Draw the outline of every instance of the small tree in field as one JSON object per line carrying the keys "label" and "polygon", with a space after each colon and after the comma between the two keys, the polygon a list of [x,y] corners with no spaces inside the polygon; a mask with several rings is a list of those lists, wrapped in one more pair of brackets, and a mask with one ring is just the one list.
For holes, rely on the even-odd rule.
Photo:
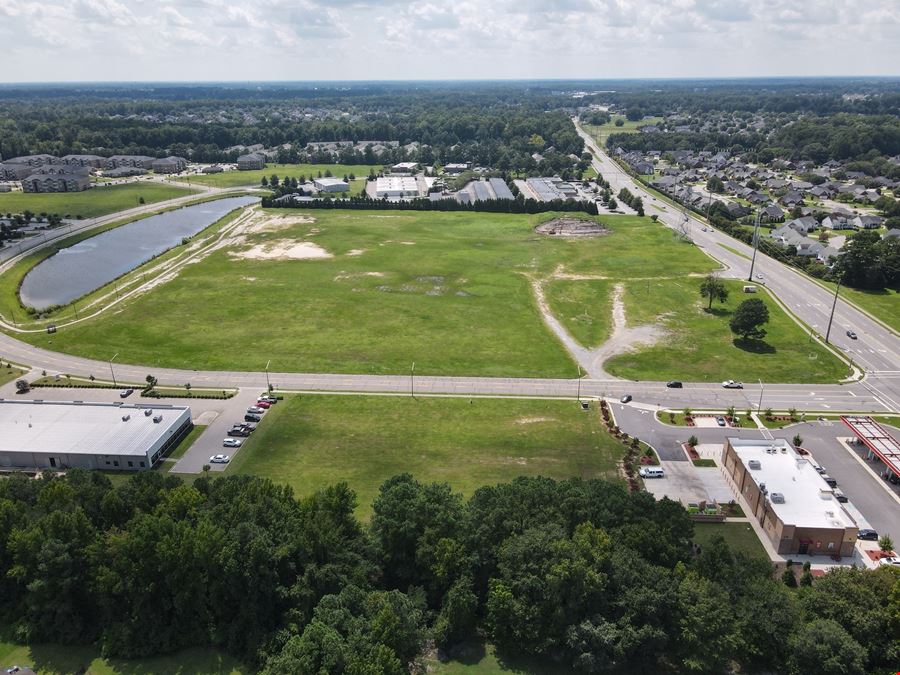
{"label": "small tree in field", "polygon": [[709,275],[701,282],[700,289],[701,296],[709,299],[708,308],[710,311],[714,299],[722,303],[726,302],[728,298],[728,290],[724,282],[715,275]]}

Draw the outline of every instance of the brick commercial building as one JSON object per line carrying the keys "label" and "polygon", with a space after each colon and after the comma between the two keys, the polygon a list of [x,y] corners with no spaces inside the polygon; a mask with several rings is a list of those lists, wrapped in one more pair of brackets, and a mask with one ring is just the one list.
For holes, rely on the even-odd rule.
{"label": "brick commercial building", "polygon": [[858,533],[857,525],[836,499],[834,492],[807,458],[801,455],[785,440],[777,439],[773,441],[729,438],[723,448],[722,463],[724,468],[751,509],[747,516],[755,519],[761,524],[778,554],[825,555],[837,557],[852,556]]}

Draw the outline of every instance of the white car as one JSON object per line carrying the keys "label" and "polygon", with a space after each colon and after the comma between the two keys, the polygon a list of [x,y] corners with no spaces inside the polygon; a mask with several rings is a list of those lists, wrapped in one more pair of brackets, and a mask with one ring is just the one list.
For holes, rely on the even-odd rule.
{"label": "white car", "polygon": [[888,557],[880,559],[879,564],[880,565],[894,567],[900,569],[900,557]]}
{"label": "white car", "polygon": [[230,461],[230,457],[228,455],[220,454],[209,457],[209,463],[227,463]]}
{"label": "white car", "polygon": [[237,448],[241,447],[243,440],[237,438],[230,437],[223,440],[223,447]]}
{"label": "white car", "polygon": [[722,382],[722,387],[729,389],[743,389],[743,385],[742,382],[737,382],[733,380],[727,380]]}
{"label": "white car", "polygon": [[257,406],[251,406],[247,408],[247,413],[250,414],[261,414],[265,412],[265,409],[262,408]]}

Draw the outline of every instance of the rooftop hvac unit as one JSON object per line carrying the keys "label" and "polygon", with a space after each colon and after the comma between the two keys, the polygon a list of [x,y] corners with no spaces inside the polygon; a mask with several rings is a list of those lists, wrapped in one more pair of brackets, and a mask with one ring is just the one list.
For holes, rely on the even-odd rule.
{"label": "rooftop hvac unit", "polygon": [[150,409],[145,409],[144,411],[144,415],[147,416],[153,415],[152,414],[153,411]]}
{"label": "rooftop hvac unit", "polygon": [[774,492],[770,496],[772,503],[781,504],[785,503],[785,499],[783,494]]}
{"label": "rooftop hvac unit", "polygon": [[122,416],[122,421],[124,422],[128,422],[126,421],[130,420],[130,414],[127,414]]}
{"label": "rooftop hvac unit", "polygon": [[159,423],[161,422],[163,418],[162,415],[158,415],[153,417],[153,422],[155,423]]}
{"label": "rooftop hvac unit", "polygon": [[756,470],[761,469],[761,462],[758,460],[750,460],[749,463],[749,467],[750,469],[754,469]]}

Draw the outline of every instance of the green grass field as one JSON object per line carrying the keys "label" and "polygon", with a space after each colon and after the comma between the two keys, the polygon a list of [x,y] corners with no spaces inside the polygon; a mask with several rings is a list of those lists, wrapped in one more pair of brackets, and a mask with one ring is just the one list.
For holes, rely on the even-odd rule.
{"label": "green grass field", "polygon": [[7,383],[17,379],[24,375],[26,371],[9,364],[4,363],[2,367],[0,367],[0,386],[7,384]]}
{"label": "green grass field", "polygon": [[[601,148],[605,148],[606,141],[609,135],[613,133],[636,133],[638,127],[652,125],[662,121],[663,117],[646,117],[639,121],[631,121],[620,115],[614,115],[609,123],[601,125],[583,125],[584,129],[597,143]],[[616,119],[621,119],[623,122],[622,126],[615,126]]]}
{"label": "green grass field", "polygon": [[238,675],[249,671],[234,659],[210,649],[190,649],[165,656],[138,660],[106,659],[101,657],[99,647],[89,646],[63,646],[46,644],[20,645],[8,640],[7,630],[0,634],[0,666],[5,669],[14,665],[29,666],[40,675],[67,675],[73,673],[82,673],[86,675]]}
{"label": "green grass field", "polygon": [[553,315],[563,322],[570,334],[583,345],[589,348],[597,347],[607,340],[612,331],[612,290],[614,282],[610,280],[587,280],[579,281],[566,279],[553,281],[546,285],[545,294]]}
{"label": "green grass field", "polygon": [[[357,179],[350,181],[350,194],[354,195],[360,193],[371,170],[377,172],[381,170],[382,166],[358,165],[320,164],[269,164],[265,170],[241,171],[229,171],[221,173],[190,177],[190,182],[194,183],[223,188],[252,185],[259,186],[262,177],[270,178],[275,173],[279,178],[304,176],[308,179],[317,177],[320,171],[324,177],[326,171],[330,171],[336,177],[341,177],[345,174],[353,173]],[[182,177],[175,180],[184,180]]]}
{"label": "green grass field", "polygon": [[521,475],[561,478],[613,476],[615,464],[622,454],[622,446],[604,431],[597,411],[583,412],[574,401],[537,400],[304,395],[292,396],[270,409],[258,430],[245,443],[228,468],[228,473],[251,473],[290,485],[299,497],[344,480],[357,492],[360,516],[367,518],[381,482],[396,474],[408,471],[421,481],[444,481],[468,497],[478,486],[507,481]]}
{"label": "green grass field", "polygon": [[[53,336],[39,333],[27,334],[26,340],[58,350],[104,358],[111,345],[124,362],[202,369],[260,370],[271,357],[271,371],[406,373],[414,361],[420,374],[462,374],[500,376],[570,376],[575,369],[567,353],[542,322],[527,276],[548,277],[560,266],[574,273],[598,273],[618,277],[641,273],[644,264],[657,267],[663,260],[673,275],[712,267],[712,262],[694,247],[677,242],[667,228],[636,217],[604,217],[613,232],[607,236],[574,241],[534,235],[533,228],[541,218],[500,214],[315,211],[316,223],[302,223],[277,232],[249,234],[247,244],[289,240],[314,242],[335,256],[328,259],[287,261],[235,259],[228,250],[218,250],[200,264],[186,266],[176,279],[94,321],[63,328]],[[277,214],[304,215],[294,210]]]}
{"label": "green grass field", "polygon": [[702,547],[710,541],[716,535],[722,536],[734,552],[742,552],[750,556],[768,559],[765,549],[750,524],[741,522],[711,523],[704,523],[696,522],[694,526],[694,541]]}
{"label": "green grass field", "polygon": [[[840,297],[845,298],[890,326],[896,332],[900,333],[900,289],[885,289],[881,291],[855,289],[842,286],[840,292]],[[835,283],[825,282],[820,282],[833,291],[835,287]]]}
{"label": "green grass field", "polygon": [[184,188],[147,181],[94,188],[85,191],[69,193],[26,193],[20,192],[0,193],[0,213],[19,213],[29,210],[35,214],[46,213],[56,213],[62,216],[92,218],[139,206],[139,199],[143,196],[146,205],[188,195],[191,191]]}
{"label": "green grass field", "polygon": [[624,300],[627,323],[633,326],[655,322],[665,329],[665,336],[653,346],[639,347],[633,352],[613,357],[604,366],[608,372],[627,379],[644,380],[662,380],[713,381],[725,379],[791,382],[834,382],[849,374],[848,367],[822,346],[810,340],[800,327],[767,295],[761,296],[768,306],[771,321],[765,326],[768,333],[763,342],[746,345],[737,344],[728,325],[732,312],[747,296],[741,292],[742,281],[726,281],[730,290],[728,302],[714,304],[711,312],[706,312],[706,302],[699,295],[699,277],[625,282]]}

